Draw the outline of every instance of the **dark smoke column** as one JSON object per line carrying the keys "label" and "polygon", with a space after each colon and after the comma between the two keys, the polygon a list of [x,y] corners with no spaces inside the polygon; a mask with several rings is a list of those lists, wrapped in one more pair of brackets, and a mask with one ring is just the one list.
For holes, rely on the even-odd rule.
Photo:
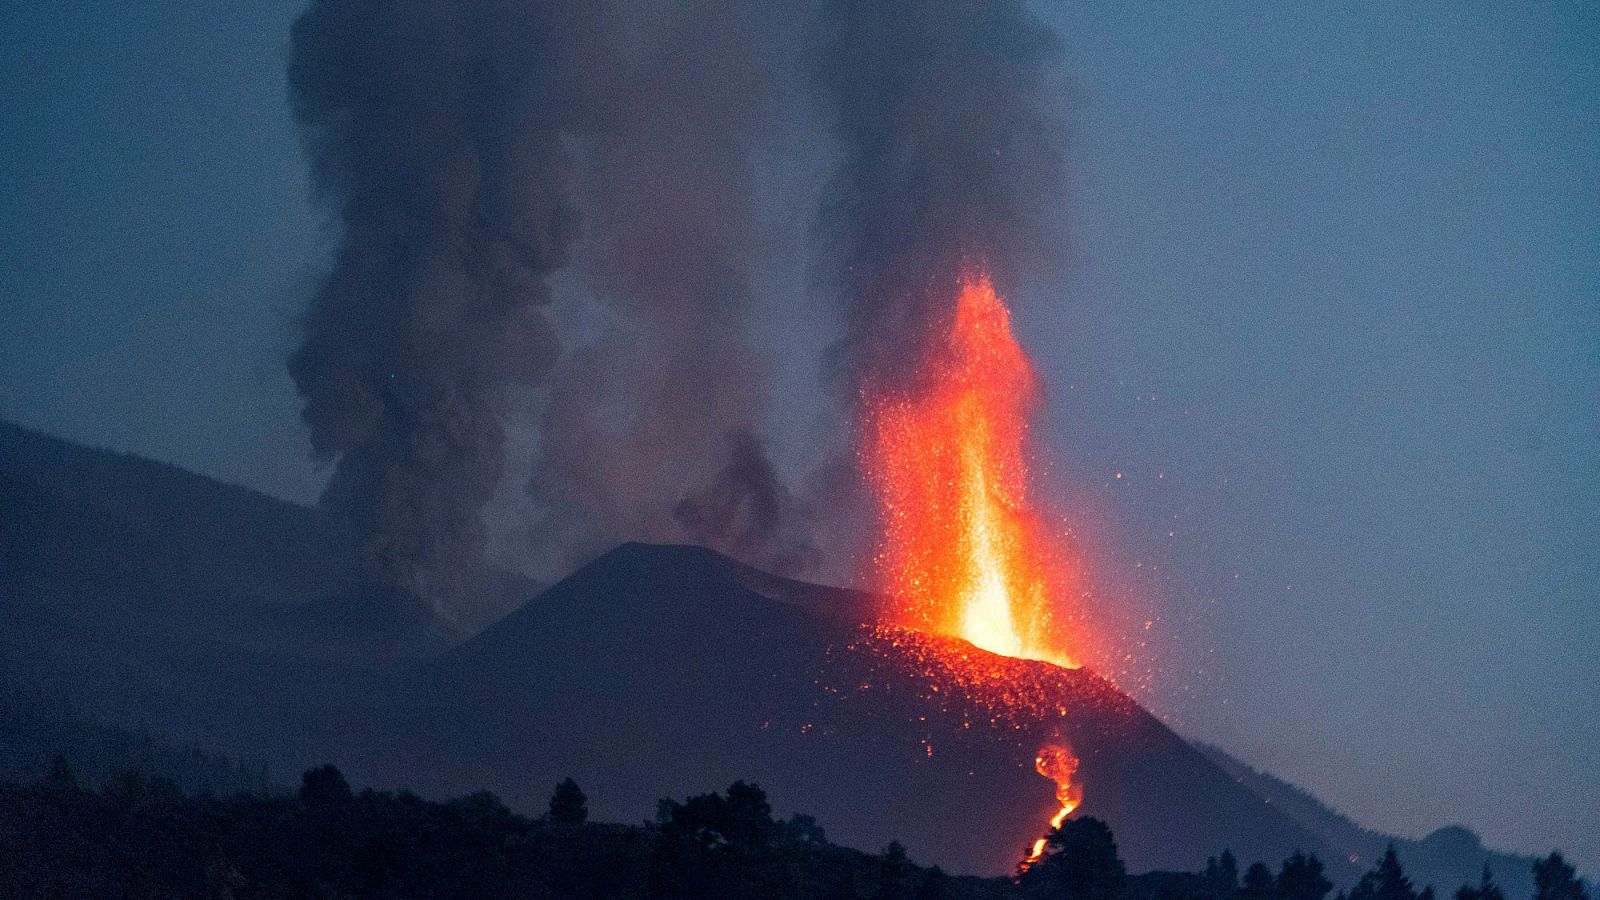
{"label": "dark smoke column", "polygon": [[545,277],[565,262],[576,229],[561,138],[564,105],[556,90],[563,42],[578,33],[556,4],[509,0],[316,0],[295,24],[288,76],[293,112],[303,132],[317,195],[341,227],[336,257],[304,316],[304,340],[289,360],[316,456],[337,461],[322,502],[356,524],[371,576],[447,608],[462,576],[480,564],[483,538],[480,511],[501,475],[503,434],[498,410],[508,388],[541,380],[553,362],[558,345],[541,307],[549,298]]}
{"label": "dark smoke column", "polygon": [[769,402],[767,362],[748,339],[759,300],[751,282],[773,250],[757,210],[757,151],[771,139],[775,80],[771,58],[780,39],[794,49],[792,32],[777,36],[768,10],[749,0],[685,0],[668,4],[641,2],[619,6],[613,53],[584,73],[583,135],[577,146],[585,229],[575,262],[607,323],[601,337],[566,354],[551,381],[530,490],[542,518],[530,542],[550,556],[557,576],[625,540],[692,541],[789,575],[814,562],[803,509],[781,481],[760,437]]}
{"label": "dark smoke column", "polygon": [[1059,127],[1049,111],[1048,75],[1059,49],[1057,38],[1016,0],[832,0],[823,4],[814,78],[826,116],[843,155],[820,212],[826,271],[843,298],[845,335],[837,351],[843,385],[856,389],[867,379],[891,383],[907,378],[930,336],[942,333],[954,308],[956,278],[966,265],[985,265],[1002,289],[1049,253],[1045,219],[1060,187]]}

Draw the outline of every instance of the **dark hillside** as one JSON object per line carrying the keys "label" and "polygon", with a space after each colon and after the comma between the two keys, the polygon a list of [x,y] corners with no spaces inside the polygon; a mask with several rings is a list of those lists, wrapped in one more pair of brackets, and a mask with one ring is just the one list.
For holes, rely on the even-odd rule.
{"label": "dark hillside", "polygon": [[[1009,871],[1055,809],[1053,784],[1033,771],[1033,754],[1047,741],[1069,740],[1081,759],[1086,813],[1107,819],[1134,868],[1193,868],[1222,846],[1251,859],[1279,859],[1295,849],[1320,850],[1318,838],[1228,776],[1106,681],[1090,672],[994,657],[956,641],[943,649],[862,626],[874,602],[871,596],[774,580],[702,548],[630,544],[596,560],[493,627],[391,686],[384,701],[334,709],[322,718],[321,747],[343,751],[360,778],[437,795],[486,786],[525,809],[549,783],[567,774],[604,788],[591,799],[600,815],[625,820],[648,816],[653,798],[705,791],[739,778],[760,781],[779,809],[815,812],[848,844],[876,847],[899,838],[914,855],[955,871],[991,874]],[[1029,696],[1016,713],[996,714],[991,685],[964,682],[938,667],[936,650],[972,654],[1012,668]]]}
{"label": "dark hillside", "polygon": [[[442,651],[460,636],[416,598],[362,583],[351,535],[338,521],[322,512],[138,457],[88,448],[0,422],[0,617],[0,672],[17,687],[69,698],[90,714],[191,740],[246,746],[261,734],[274,735],[304,700],[400,662]],[[532,596],[532,585],[506,576],[492,587],[510,597]]]}

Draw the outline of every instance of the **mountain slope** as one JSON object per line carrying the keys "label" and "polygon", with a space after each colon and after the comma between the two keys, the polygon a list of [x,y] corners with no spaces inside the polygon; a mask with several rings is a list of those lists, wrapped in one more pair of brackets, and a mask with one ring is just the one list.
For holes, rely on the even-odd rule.
{"label": "mountain slope", "polygon": [[0,681],[69,698],[90,713],[115,722],[138,724],[186,739],[273,729],[260,724],[339,678],[445,649],[449,631],[417,599],[362,583],[353,538],[339,522],[324,513],[138,457],[91,449],[0,422],[0,618]]}
{"label": "mountain slope", "polygon": [[[845,844],[872,848],[899,838],[916,858],[963,872],[998,873],[1011,869],[1057,807],[1054,784],[1033,770],[1033,756],[1043,743],[1067,741],[1082,760],[1083,812],[1108,819],[1132,868],[1195,868],[1224,846],[1246,858],[1280,859],[1296,848],[1322,851],[1318,837],[1250,792],[1093,672],[996,657],[968,645],[864,627],[877,603],[871,596],[772,579],[705,549],[631,544],[593,562],[490,629],[394,684],[381,702],[329,711],[320,738],[329,747],[362,747],[356,771],[365,778],[443,795],[487,785],[521,808],[534,808],[558,779],[571,774],[585,786],[598,816],[625,819],[648,815],[653,799],[716,789],[740,777],[761,782],[779,810],[814,813]],[[944,665],[953,652],[1009,671],[1004,680],[974,683]],[[1022,685],[1022,705],[998,702],[1007,685]]]}
{"label": "mountain slope", "polygon": [[[1032,756],[1044,742],[1068,742],[1083,760],[1084,814],[1109,819],[1132,866],[1192,869],[1225,846],[1245,860],[1274,860],[1298,846],[1320,851],[1344,882],[1387,841],[1211,748],[1192,748],[1093,673],[994,658],[965,645],[861,628],[876,617],[876,597],[777,578],[697,548],[625,546],[580,571],[487,631],[447,652],[445,628],[417,600],[362,584],[351,536],[323,513],[146,460],[87,448],[0,423],[0,691],[47,689],[92,717],[270,762],[284,772],[325,760],[352,761],[358,777],[444,796],[492,786],[525,810],[539,809],[556,779],[577,775],[607,818],[647,816],[655,798],[719,789],[740,777],[763,781],[781,810],[816,812],[846,842],[870,848],[901,837],[921,859],[968,871],[997,872],[1009,867],[1055,809],[1052,784],[1033,772]],[[1445,890],[1488,857],[1511,897],[1525,896],[1526,860],[1486,852],[1468,832],[1444,828],[1421,841],[1396,842],[1407,865]],[[1019,708],[996,702],[996,683],[964,679],[945,662],[963,652],[1026,686]],[[527,584],[506,579],[505,596],[532,596]]]}
{"label": "mountain slope", "polygon": [[284,793],[284,789],[273,781],[265,764],[208,753],[196,745],[178,747],[146,734],[97,722],[78,713],[72,706],[40,697],[0,692],[0,780],[31,782],[49,779],[56,757],[62,758],[77,785],[90,788],[115,784],[131,771],[146,779],[160,779],[187,793],[226,797],[241,793],[260,794]]}

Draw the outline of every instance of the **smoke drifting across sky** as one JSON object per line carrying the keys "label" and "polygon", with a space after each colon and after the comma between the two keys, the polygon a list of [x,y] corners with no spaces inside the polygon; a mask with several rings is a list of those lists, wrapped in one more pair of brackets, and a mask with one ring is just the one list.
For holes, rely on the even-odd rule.
{"label": "smoke drifting across sky", "polygon": [[[317,0],[296,24],[288,81],[319,196],[340,225],[339,249],[305,316],[303,341],[289,361],[317,455],[336,465],[323,501],[358,525],[371,574],[459,613],[486,546],[482,510],[509,470],[505,428],[511,407],[536,409],[535,452],[526,489],[529,564],[560,570],[621,540],[696,540],[782,572],[801,573],[819,564],[813,514],[820,505],[836,521],[855,500],[847,490],[802,499],[784,485],[766,452],[769,371],[746,333],[753,306],[752,272],[767,253],[756,205],[755,150],[771,151],[778,94],[800,88],[839,155],[819,213],[821,302],[838,302],[843,329],[830,371],[842,397],[863,377],[897,377],[950,307],[954,277],[964,260],[982,258],[1002,283],[1037,253],[1037,206],[1053,195],[1058,157],[1038,93],[1055,41],[1017,2],[828,2],[805,8],[806,28],[749,0],[709,0],[684,6],[521,0]],[[580,310],[552,317],[550,276],[570,268]]]}
{"label": "smoke drifting across sky", "polygon": [[1056,37],[1015,0],[877,3],[836,0],[824,6],[812,73],[842,158],[824,199],[820,225],[825,248],[824,267],[843,305],[845,333],[836,351],[840,375],[851,389],[864,378],[894,382],[908,377],[929,338],[943,334],[954,311],[955,286],[964,267],[981,263],[1003,288],[1049,253],[1043,239],[1048,204],[1058,199],[1061,181],[1060,123],[1052,120],[1045,94],[1049,65],[1060,50]]}

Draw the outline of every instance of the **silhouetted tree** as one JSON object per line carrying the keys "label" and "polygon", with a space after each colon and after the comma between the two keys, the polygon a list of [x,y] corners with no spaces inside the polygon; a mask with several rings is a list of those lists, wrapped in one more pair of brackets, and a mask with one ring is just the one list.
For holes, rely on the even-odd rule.
{"label": "silhouetted tree", "polygon": [[1581,879],[1576,878],[1574,867],[1565,861],[1560,852],[1552,852],[1549,856],[1534,863],[1533,872],[1535,887],[1534,900],[1588,900],[1588,893]]}
{"label": "silhouetted tree", "polygon": [[925,875],[914,896],[914,900],[947,900],[952,894],[951,878],[938,866],[933,866]]}
{"label": "silhouetted tree", "polygon": [[1432,897],[1432,889],[1426,889],[1420,894],[1414,890],[1413,884],[1405,875],[1396,855],[1393,845],[1389,845],[1383,856],[1372,870],[1363,874],[1349,895],[1349,900],[1427,900]]}
{"label": "silhouetted tree", "polygon": [[837,876],[830,884],[823,900],[858,900],[864,895],[857,889],[856,878],[853,873],[844,873]]}
{"label": "silhouetted tree", "polygon": [[550,798],[548,816],[550,821],[558,825],[575,826],[585,824],[588,814],[585,795],[574,780],[569,777],[559,783]]}
{"label": "silhouetted tree", "polygon": [[1505,896],[1499,887],[1493,880],[1491,871],[1486,861],[1483,867],[1479,885],[1475,887],[1465,884],[1456,891],[1454,900],[1505,900]]}
{"label": "silhouetted tree", "polygon": [[1276,885],[1270,869],[1260,861],[1250,865],[1244,874],[1241,887],[1238,896],[1243,900],[1276,900]]}
{"label": "silhouetted tree", "polygon": [[1018,878],[1026,896],[1058,898],[1062,900],[1111,900],[1122,893],[1126,879],[1125,867],[1119,857],[1111,830],[1101,821],[1092,817],[1068,820],[1049,834],[1041,857]]}
{"label": "silhouetted tree", "polygon": [[797,843],[821,846],[827,844],[826,834],[823,828],[818,825],[814,816],[796,813],[785,825],[790,839]]}
{"label": "silhouetted tree", "polygon": [[119,807],[132,806],[145,798],[148,792],[146,781],[137,769],[126,769],[117,774],[106,787],[105,792]]}
{"label": "silhouetted tree", "polygon": [[651,865],[651,886],[656,896],[695,898],[782,897],[792,893],[793,885],[787,860],[773,839],[777,831],[766,796],[758,786],[740,781],[730,786],[725,796],[715,793],[690,797],[682,803],[671,802],[662,808],[666,817]]}
{"label": "silhouetted tree", "polygon": [[1004,880],[956,879],[916,866],[897,845],[875,855],[826,844],[814,822],[773,824],[765,794],[749,783],[668,807],[661,826],[551,827],[517,815],[486,791],[438,804],[406,792],[363,791],[348,800],[348,785],[332,766],[306,772],[301,798],[276,794],[194,798],[160,787],[157,779],[131,777],[100,792],[51,790],[47,784],[0,781],[0,823],[27,823],[23,828],[0,828],[0,897],[68,896],[73,897],[425,897],[443,900],[579,897],[667,900],[797,900],[808,897],[868,900],[878,891],[897,900],[995,900],[1008,894]]}
{"label": "silhouetted tree", "polygon": [[748,847],[763,847],[770,841],[774,828],[770,805],[764,792],[758,785],[747,783],[741,780],[733,783],[727,790],[727,826],[725,833],[731,843]]}
{"label": "silhouetted tree", "polygon": [[1298,850],[1284,861],[1276,880],[1276,894],[1284,900],[1321,900],[1334,886],[1324,875],[1324,865],[1314,854],[1308,855]]}
{"label": "silhouetted tree", "polygon": [[1230,898],[1238,891],[1238,871],[1236,859],[1230,850],[1224,849],[1219,857],[1209,857],[1202,878],[1207,888],[1215,897]]}
{"label": "silhouetted tree", "polygon": [[340,770],[332,764],[325,764],[306,771],[303,775],[299,795],[300,799],[309,804],[318,804],[341,803],[350,801],[353,795],[348,783]]}
{"label": "silhouetted tree", "polygon": [[739,781],[729,787],[726,796],[714,793],[690,797],[682,803],[664,800],[664,806],[658,809],[658,817],[665,815],[663,832],[676,839],[685,839],[706,847],[728,846],[747,849],[766,845],[774,828],[765,794],[758,786]]}
{"label": "silhouetted tree", "polygon": [[889,843],[880,857],[878,888],[873,895],[873,900],[901,900],[909,897],[910,891],[909,877],[915,870],[904,846],[896,840]]}

